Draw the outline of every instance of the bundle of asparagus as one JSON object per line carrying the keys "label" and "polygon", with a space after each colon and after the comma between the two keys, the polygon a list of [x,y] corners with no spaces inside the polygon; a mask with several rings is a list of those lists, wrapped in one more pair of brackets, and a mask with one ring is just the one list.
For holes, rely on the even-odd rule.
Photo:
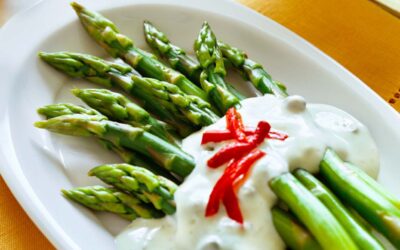
{"label": "bundle of asparagus", "polygon": [[[145,36],[150,46],[169,62],[176,71],[159,62],[154,56],[134,46],[131,40],[121,34],[113,23],[99,14],[88,10],[76,3],[72,3],[74,8],[87,32],[113,56],[121,58],[144,75],[158,79],[143,78],[128,65],[110,62],[92,56],[66,52],[40,54],[41,58],[56,68],[74,77],[82,77],[107,87],[118,86],[140,100],[144,110],[122,95],[107,90],[87,89],[74,89],[73,93],[94,109],[85,108],[69,104],[50,105],[39,109],[39,113],[46,116],[47,120],[35,123],[38,127],[62,134],[97,137],[108,148],[119,154],[125,161],[141,167],[125,164],[105,165],[94,168],[89,172],[114,188],[88,187],[63,191],[64,195],[92,209],[116,213],[128,219],[133,219],[139,216],[145,218],[156,218],[164,214],[171,214],[175,212],[173,197],[177,185],[170,181],[188,175],[194,167],[193,159],[176,145],[176,137],[166,122],[184,136],[198,128],[214,123],[218,117],[208,99],[221,112],[240,103],[240,95],[224,81],[225,74],[224,59],[228,61],[263,94],[272,94],[282,97],[287,96],[286,87],[272,78],[262,66],[248,58],[244,52],[216,39],[208,23],[204,24],[194,47],[199,63],[187,56],[184,50],[172,44],[165,34],[158,30],[147,20],[144,24]],[[327,149],[320,165],[320,174],[318,178],[301,169],[277,177],[270,181],[270,187],[285,206],[272,208],[272,215],[275,227],[288,247],[296,249],[383,249],[381,243],[373,236],[360,217],[389,239],[395,247],[400,248],[400,201],[389,194],[375,181],[356,167],[341,160],[334,151]],[[145,109],[149,110],[158,116],[160,120],[151,116]],[[187,79],[198,83],[202,90]],[[163,174],[166,178],[151,173]]]}

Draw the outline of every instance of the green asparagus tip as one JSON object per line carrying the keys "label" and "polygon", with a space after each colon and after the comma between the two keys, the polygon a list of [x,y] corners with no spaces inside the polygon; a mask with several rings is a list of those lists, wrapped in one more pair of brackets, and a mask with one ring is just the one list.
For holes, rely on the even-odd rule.
{"label": "green asparagus tip", "polygon": [[47,125],[46,121],[38,121],[34,123],[34,126],[38,128],[46,128],[46,123]]}
{"label": "green asparagus tip", "polygon": [[75,89],[71,89],[71,93],[75,96],[77,97],[81,94],[79,93],[82,93],[82,90],[78,88],[73,88]]}
{"label": "green asparagus tip", "polygon": [[38,51],[38,56],[43,59],[47,57],[49,53],[45,53],[47,52],[40,51],[39,53]]}
{"label": "green asparagus tip", "polygon": [[80,4],[76,2],[71,2],[70,4],[76,12],[81,12],[84,8],[85,7]]}
{"label": "green asparagus tip", "polygon": [[65,197],[69,199],[72,199],[71,194],[71,192],[69,190],[61,189],[61,194]]}

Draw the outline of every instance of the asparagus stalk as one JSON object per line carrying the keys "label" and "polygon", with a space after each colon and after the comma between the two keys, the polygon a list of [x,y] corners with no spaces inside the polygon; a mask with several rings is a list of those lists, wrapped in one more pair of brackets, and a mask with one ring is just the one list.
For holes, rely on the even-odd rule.
{"label": "asparagus stalk", "polygon": [[370,250],[384,249],[380,242],[368,232],[369,231],[352,216],[352,215],[344,206],[326,186],[313,176],[303,169],[299,169],[294,172],[295,177],[316,197],[323,203],[336,218],[343,227],[348,233],[354,242],[360,249]]}
{"label": "asparagus stalk", "polygon": [[315,197],[290,173],[287,173],[274,178],[269,182],[270,186],[273,191],[281,200],[287,204],[290,209],[308,229],[312,233],[323,249],[330,249],[334,250],[341,249],[358,249],[348,234],[328,209]]}
{"label": "asparagus stalk", "polygon": [[138,152],[152,159],[165,169],[181,177],[186,177],[193,169],[195,165],[192,157],[177,147],[172,145],[165,141],[147,132],[140,128],[133,127],[129,125],[106,120],[102,116],[94,115],[74,114],[56,117],[35,123],[35,127],[46,129],[53,132],[62,134],[78,136],[92,136],[109,141],[118,146],[128,148]]}
{"label": "asparagus stalk", "polygon": [[317,250],[322,249],[319,244],[306,228],[289,213],[277,207],[271,209],[273,222],[276,229],[282,239],[289,248],[295,250]]}
{"label": "asparagus stalk", "polygon": [[400,210],[383,195],[374,189],[359,176],[357,172],[348,167],[337,155],[333,150],[329,149],[326,152],[320,165],[320,173],[326,183],[341,199],[345,201],[351,206],[365,219],[387,238],[396,248],[400,248]]}
{"label": "asparagus stalk", "polygon": [[128,77],[133,74],[139,76],[141,75],[128,65],[121,63],[106,61],[94,56],[85,54],[68,52],[59,52],[53,53],[39,52],[38,54],[41,59],[60,71],[65,73],[74,78],[82,78],[105,87],[109,88],[115,85],[112,78],[111,72]]}
{"label": "asparagus stalk", "polygon": [[[58,104],[53,104],[44,106],[38,109],[37,112],[41,115],[45,116],[47,120],[48,119],[64,115],[76,114],[80,114],[93,115],[101,117],[102,116],[99,112],[94,109],[84,107],[73,104],[67,103],[60,103]],[[108,119],[107,118],[103,116],[104,119]]]}
{"label": "asparagus stalk", "polygon": [[115,189],[99,186],[90,186],[88,187],[80,187],[67,190],[62,190],[63,195],[67,198],[96,211],[105,211],[117,214],[122,217],[128,220],[133,220],[138,217],[147,218],[159,218],[163,216],[163,213],[144,203],[138,199]]}
{"label": "asparagus stalk", "polygon": [[173,181],[175,183],[179,184],[183,181],[171,174],[170,172],[154,163],[154,161],[148,157],[142,155],[125,148],[117,146],[111,142],[106,140],[99,140],[103,145],[106,148],[116,153],[124,162],[132,165],[139,166],[148,170],[157,175],[163,176],[169,180]]}
{"label": "asparagus stalk", "polygon": [[388,200],[395,206],[399,209],[400,209],[400,200],[391,193],[390,193],[386,190],[376,181],[360,169],[352,164],[348,163],[344,164],[349,168],[360,178],[366,183],[373,189]]}
{"label": "asparagus stalk", "polygon": [[150,111],[158,116],[164,121],[176,128],[181,136],[185,136],[193,132],[193,126],[203,126],[212,124],[219,118],[211,109],[210,104],[195,96],[187,95],[180,91],[179,88],[171,84],[153,79],[137,76],[132,68],[126,65],[119,65],[124,67],[123,71],[119,70],[119,66],[115,67],[115,65],[100,58],[83,54],[66,52],[59,52],[57,53],[39,53],[41,58],[54,67],[72,76],[78,76],[73,72],[80,72],[79,76],[97,82],[102,79],[110,86],[117,86],[141,100],[145,109]]}
{"label": "asparagus stalk", "polygon": [[217,41],[215,36],[207,22],[204,23],[197,39],[194,44],[194,48],[198,60],[203,70],[200,76],[200,83],[203,89],[221,112],[224,113],[231,107],[239,105],[240,99],[230,92],[224,78],[226,74],[223,58],[220,50],[217,44]]}
{"label": "asparagus stalk", "polygon": [[170,133],[173,129],[165,123],[154,118],[145,110],[121,94],[104,89],[73,89],[72,93],[83,101],[92,108],[100,112],[112,120],[132,125],[132,126],[141,128],[173,144],[178,145],[176,138]]}
{"label": "asparagus stalk", "polygon": [[[165,34],[158,29],[151,23],[148,21],[144,21],[144,31],[146,40],[150,47],[154,50],[162,57],[168,61],[172,68],[177,70],[181,72],[185,75],[195,83],[201,86],[200,81],[200,77],[202,69],[199,63],[191,58],[192,57],[187,56],[185,51],[179,47],[171,43]],[[238,98],[241,100],[247,98],[238,91],[230,84],[226,83],[228,90]]]}
{"label": "asparagus stalk", "polygon": [[169,113],[175,114],[173,119],[176,119],[175,124],[178,121],[193,125],[197,127],[210,125],[216,122],[220,117],[212,111],[210,104],[195,96],[187,95],[180,91],[179,88],[174,85],[151,78],[143,78],[132,76],[133,85],[131,87],[131,92],[137,92],[139,98],[145,102],[149,102],[154,99],[158,99],[158,105],[162,105],[164,109],[169,111]]}
{"label": "asparagus stalk", "polygon": [[251,81],[255,88],[259,90],[263,94],[272,94],[284,97],[288,95],[286,91],[286,87],[281,83],[272,79],[272,78],[263,67],[259,64],[248,58],[244,52],[237,48],[231,46],[221,41],[218,41],[218,46],[219,46],[224,57],[236,68],[240,71],[245,78]]}
{"label": "asparagus stalk", "polygon": [[[161,175],[177,183],[182,182],[166,170],[155,164],[153,160],[147,157],[140,154],[116,145],[110,141],[102,139],[99,140],[99,142],[106,148],[116,153],[125,162],[133,165],[137,165],[145,168],[149,170],[158,175]],[[44,116],[48,119],[60,116],[74,114],[101,115],[100,113],[93,109],[79,106],[77,105],[65,103],[55,104],[45,106],[38,109],[38,113]],[[104,119],[108,119],[105,116]]]}
{"label": "asparagus stalk", "polygon": [[160,176],[155,175],[146,169],[126,164],[109,164],[107,165],[103,165],[93,168],[89,173],[90,176],[95,176],[105,182],[121,190],[135,195],[144,202],[153,204],[155,208],[161,210],[167,214],[173,214],[175,211],[174,193],[177,187],[176,184]]}
{"label": "asparagus stalk", "polygon": [[136,47],[134,45],[133,41],[126,36],[120,33],[116,25],[100,14],[89,10],[74,1],[71,5],[74,9],[84,27],[91,37],[113,57],[120,57],[134,68],[139,71],[142,75],[160,80],[169,82],[179,87],[185,94],[197,96],[207,102],[207,97],[205,93],[182,74],[166,66],[158,60],[155,56]]}
{"label": "asparagus stalk", "polygon": [[162,57],[168,61],[172,68],[177,70],[185,75],[195,83],[199,83],[200,75],[202,70],[200,64],[189,56],[187,56],[184,50],[175,45],[170,42],[166,35],[156,28],[153,24],[148,21],[144,21],[144,32],[146,40],[150,47],[154,50]]}

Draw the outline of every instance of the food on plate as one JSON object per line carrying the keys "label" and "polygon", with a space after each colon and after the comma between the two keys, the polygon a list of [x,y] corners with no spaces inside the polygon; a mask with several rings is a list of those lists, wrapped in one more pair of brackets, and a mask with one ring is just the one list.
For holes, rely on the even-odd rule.
{"label": "food on plate", "polygon": [[106,164],[108,165],[103,165],[93,168],[89,173],[90,176],[95,176],[104,182],[126,192],[138,197],[141,201],[148,203],[152,203],[156,209],[161,210],[167,214],[173,214],[175,211],[175,203],[173,199],[177,185],[171,181],[161,176],[154,175],[152,172],[143,168],[134,166],[127,164]]}
{"label": "food on plate", "polygon": [[207,22],[205,22],[202,27],[198,36],[194,43],[194,50],[198,60],[203,70],[202,70],[199,80],[202,88],[207,94],[215,106],[217,106],[221,113],[225,113],[230,107],[238,106],[240,99],[231,92],[230,92],[224,79],[226,73],[223,56],[217,44],[216,37],[210,28]]}
{"label": "food on plate", "polygon": [[[62,191],[66,197],[94,210],[111,212],[134,221],[116,239],[117,248],[122,249],[281,249],[287,247],[294,249],[384,249],[382,244],[371,231],[371,227],[386,237],[396,248],[400,248],[400,200],[385,190],[375,181],[379,172],[378,150],[367,128],[352,116],[334,106],[308,103],[302,96],[288,95],[285,85],[272,78],[261,65],[248,58],[243,51],[217,39],[209,24],[205,22],[194,45],[197,61],[171,42],[165,34],[148,21],[144,22],[145,37],[151,48],[169,63],[171,69],[153,55],[134,46],[131,39],[121,34],[113,23],[98,13],[91,11],[76,3],[71,3],[90,36],[114,57],[118,57],[127,63],[113,62],[89,55],[69,52],[39,53],[41,58],[55,68],[75,78],[83,78],[107,88],[116,86],[135,97],[139,104],[118,93],[103,89],[73,89],[73,94],[85,102],[90,108],[69,104],[48,105],[37,111],[47,119],[34,124],[38,127],[66,135],[96,137],[108,148],[119,154],[126,163],[108,164],[96,167],[88,173],[111,187],[98,186],[75,188]],[[224,61],[240,72],[264,96],[247,98],[225,81],[226,71]]]}
{"label": "food on plate", "polygon": [[[95,83],[99,82],[99,79],[105,81],[100,81],[109,83],[109,86],[118,86],[126,92],[143,101],[144,108],[154,113],[166,122],[175,127],[182,136],[184,136],[194,131],[192,127],[208,125],[216,121],[219,117],[210,109],[210,105],[196,96],[187,95],[179,89],[176,85],[150,78],[140,77],[133,73],[133,69],[128,66],[129,71],[120,71],[114,66],[108,67],[112,64],[97,57],[74,53],[62,52],[60,53],[43,53],[39,54],[46,62],[65,73],[75,77],[83,77]],[[106,66],[99,68],[98,64]],[[81,74],[74,74],[77,70]],[[90,56],[90,60],[86,59]]]}
{"label": "food on plate", "polygon": [[154,78],[160,80],[169,82],[179,87],[184,93],[197,96],[207,101],[206,93],[193,83],[181,73],[166,66],[162,63],[153,55],[136,47],[131,39],[120,33],[114,23],[97,13],[87,9],[75,2],[71,4],[78,16],[82,24],[85,28],[90,36],[113,57],[119,57],[138,71],[144,76]]}
{"label": "food on plate", "polygon": [[[201,73],[203,70],[199,62],[186,55],[185,51],[176,45],[171,43],[165,34],[156,28],[152,23],[148,21],[144,21],[144,27],[143,25],[146,40],[148,44],[155,52],[166,60],[172,68],[181,72],[195,83],[201,87]],[[215,83],[221,83],[223,87],[227,87],[237,98],[242,99],[246,98],[243,94],[238,91],[230,84],[219,81]],[[205,24],[205,28],[206,26],[209,24]]]}
{"label": "food on plate", "polygon": [[219,46],[224,57],[236,68],[240,71],[243,76],[253,84],[253,86],[263,94],[272,94],[283,97],[287,96],[286,88],[283,84],[278,81],[272,79],[272,78],[263,67],[263,66],[252,60],[248,58],[246,54],[241,50],[221,41],[218,41],[218,46]]}
{"label": "food on plate", "polygon": [[95,137],[103,140],[110,141],[117,146],[130,149],[153,159],[154,161],[167,170],[181,177],[187,176],[193,169],[195,165],[192,157],[181,149],[153,135],[138,127],[133,127],[129,125],[108,120],[101,115],[71,114],[73,115],[65,115],[56,117],[41,121],[36,122],[35,126],[39,128],[46,129],[53,132],[67,135],[87,137]]}
{"label": "food on plate", "polygon": [[146,204],[142,201],[130,195],[124,193],[116,189],[99,186],[90,186],[88,187],[81,187],[68,190],[62,190],[63,195],[68,198],[94,210],[111,212],[117,214],[122,217],[129,220],[133,220],[139,217],[146,218],[159,218],[163,216],[163,213]]}

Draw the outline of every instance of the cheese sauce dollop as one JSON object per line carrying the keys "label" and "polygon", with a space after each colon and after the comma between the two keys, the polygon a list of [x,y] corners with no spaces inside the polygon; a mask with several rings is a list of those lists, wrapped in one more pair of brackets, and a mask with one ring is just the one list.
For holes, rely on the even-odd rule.
{"label": "cheese sauce dollop", "polygon": [[175,193],[177,211],[175,215],[156,220],[137,219],[125,230],[116,239],[117,248],[122,250],[191,249],[202,250],[285,249],[285,246],[273,226],[270,210],[276,202],[276,197],[270,189],[268,183],[272,178],[300,167],[314,173],[318,172],[318,167],[325,151],[329,147],[335,150],[341,158],[358,166],[373,178],[377,177],[379,170],[379,158],[377,148],[367,128],[353,117],[345,112],[335,107],[321,104],[308,104],[302,96],[291,96],[282,99],[271,95],[261,97],[250,98],[243,101],[239,109],[246,127],[255,128],[260,119],[270,123],[273,129],[290,135],[285,141],[267,139],[258,147],[267,154],[253,165],[248,178],[238,192],[239,203],[244,219],[244,224],[240,225],[229,218],[222,204],[217,215],[205,218],[205,209],[212,189],[224,171],[225,165],[213,170],[207,167],[207,160],[229,141],[201,146],[201,140],[203,132],[209,130],[222,130],[226,128],[225,118],[221,119],[216,123],[189,136],[183,142],[183,149],[194,157],[197,166]]}

